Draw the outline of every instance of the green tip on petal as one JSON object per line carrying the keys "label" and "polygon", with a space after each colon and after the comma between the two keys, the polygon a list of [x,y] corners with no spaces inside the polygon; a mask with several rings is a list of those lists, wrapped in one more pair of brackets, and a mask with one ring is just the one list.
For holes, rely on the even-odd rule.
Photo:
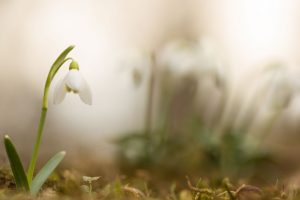
{"label": "green tip on petal", "polygon": [[77,62],[73,60],[72,60],[71,64],[70,62],[69,70],[79,70],[79,66]]}

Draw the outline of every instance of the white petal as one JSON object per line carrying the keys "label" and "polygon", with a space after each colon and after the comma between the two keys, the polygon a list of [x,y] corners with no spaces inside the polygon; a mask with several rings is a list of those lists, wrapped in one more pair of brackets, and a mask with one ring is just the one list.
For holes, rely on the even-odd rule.
{"label": "white petal", "polygon": [[84,80],[82,76],[78,70],[70,70],[68,74],[67,75],[66,84],[69,88],[75,92],[79,92],[82,87],[84,83]]}
{"label": "white petal", "polygon": [[83,79],[82,78],[83,82],[82,88],[80,88],[79,95],[80,99],[85,103],[89,105],[92,105],[92,94],[89,86],[87,82]]}
{"label": "white petal", "polygon": [[66,77],[62,79],[61,79],[56,86],[54,92],[54,104],[58,104],[62,102],[63,101],[65,97],[67,92],[65,83],[66,81]]}

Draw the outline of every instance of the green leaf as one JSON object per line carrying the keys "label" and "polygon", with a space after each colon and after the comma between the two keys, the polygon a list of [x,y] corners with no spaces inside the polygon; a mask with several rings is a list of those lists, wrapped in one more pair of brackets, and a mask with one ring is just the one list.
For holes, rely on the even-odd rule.
{"label": "green leaf", "polygon": [[70,46],[63,51],[58,57],[53,64],[50,71],[51,73],[49,74],[51,78],[52,80],[54,76],[59,68],[64,62],[66,58],[70,51],[72,51],[75,46],[73,45]]}
{"label": "green leaf", "polygon": [[39,172],[33,180],[31,187],[30,192],[32,195],[36,195],[40,189],[47,179],[55,169],[58,165],[63,159],[66,153],[65,151],[61,151],[52,157],[44,166]]}
{"label": "green leaf", "polygon": [[15,179],[16,185],[19,189],[24,189],[25,191],[29,191],[29,186],[28,182],[23,166],[16,150],[8,135],[5,135],[4,138],[5,150],[6,148],[7,156],[8,156],[11,168],[13,174]]}

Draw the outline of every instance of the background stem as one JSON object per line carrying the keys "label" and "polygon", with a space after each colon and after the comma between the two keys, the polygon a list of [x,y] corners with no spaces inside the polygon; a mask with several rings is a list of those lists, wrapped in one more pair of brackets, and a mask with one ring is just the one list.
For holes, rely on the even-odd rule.
{"label": "background stem", "polygon": [[151,133],[152,125],[152,120],[153,102],[154,91],[155,79],[155,58],[153,54],[151,58],[152,63],[150,71],[150,75],[148,85],[147,103],[146,107],[145,122],[145,135],[149,135]]}

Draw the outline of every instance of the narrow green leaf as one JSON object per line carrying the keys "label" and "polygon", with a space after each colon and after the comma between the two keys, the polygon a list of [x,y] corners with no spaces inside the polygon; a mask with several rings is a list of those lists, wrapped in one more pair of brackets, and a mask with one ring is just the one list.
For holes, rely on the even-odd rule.
{"label": "narrow green leaf", "polygon": [[63,159],[66,153],[64,152],[66,151],[61,151],[52,157],[44,166],[39,172],[33,180],[31,187],[30,192],[32,195],[36,195],[40,189],[47,179],[55,169],[58,165]]}
{"label": "narrow green leaf", "polygon": [[57,58],[53,64],[52,66],[56,66],[60,64],[62,61],[63,63],[63,61],[69,53],[71,51],[72,51],[75,46],[74,45],[70,45],[72,46],[67,47]]}
{"label": "narrow green leaf", "polygon": [[50,71],[52,73],[50,74],[49,74],[51,78],[52,80],[59,67],[65,60],[67,55],[68,55],[70,51],[72,51],[75,46],[73,45],[70,46],[63,51],[58,57],[53,64]]}
{"label": "narrow green leaf", "polygon": [[4,142],[7,155],[8,156],[11,168],[12,171],[15,179],[16,185],[19,189],[24,189],[25,191],[29,191],[29,186],[28,182],[23,166],[16,150],[8,135],[5,135],[4,138]]}

